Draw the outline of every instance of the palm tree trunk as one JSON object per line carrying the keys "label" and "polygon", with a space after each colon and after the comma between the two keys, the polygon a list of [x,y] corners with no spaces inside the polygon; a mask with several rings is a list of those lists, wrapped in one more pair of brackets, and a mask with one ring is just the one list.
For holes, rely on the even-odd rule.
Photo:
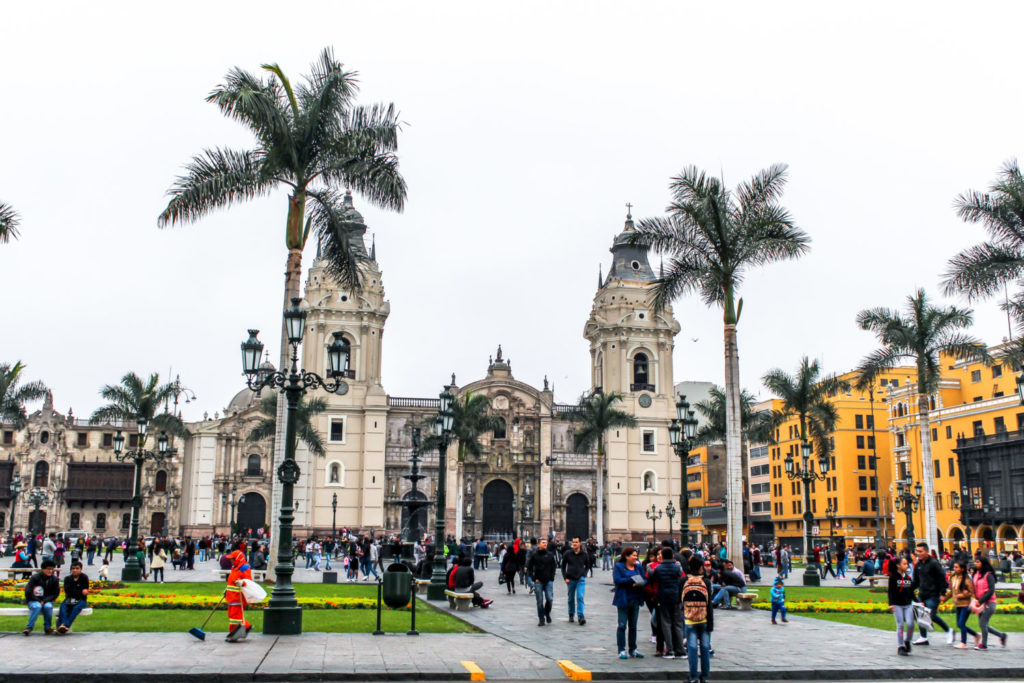
{"label": "palm tree trunk", "polygon": [[742,520],[743,498],[742,482],[743,478],[742,463],[740,381],[739,376],[737,335],[736,324],[727,322],[724,327],[725,384],[726,402],[726,468],[727,514],[727,551],[730,559],[738,563],[742,561]]}
{"label": "palm tree trunk", "polygon": [[599,546],[603,544],[604,540],[604,479],[605,475],[604,466],[604,457],[603,436],[598,439],[596,497],[596,539]]}
{"label": "palm tree trunk", "polygon": [[922,457],[922,485],[923,489],[921,502],[924,512],[925,532],[924,536],[929,545],[929,549],[938,552],[938,534],[935,501],[935,493],[934,474],[931,447],[931,434],[930,423],[929,398],[926,394],[920,394],[918,399],[919,409],[921,449]]}

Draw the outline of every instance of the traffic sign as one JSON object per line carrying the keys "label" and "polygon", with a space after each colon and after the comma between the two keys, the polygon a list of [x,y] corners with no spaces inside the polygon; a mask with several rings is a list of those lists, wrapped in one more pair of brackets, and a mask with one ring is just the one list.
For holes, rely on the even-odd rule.
{"label": "traffic sign", "polygon": [[820,531],[820,529],[818,525],[814,525],[813,527],[812,525],[812,534],[815,535],[819,535]]}

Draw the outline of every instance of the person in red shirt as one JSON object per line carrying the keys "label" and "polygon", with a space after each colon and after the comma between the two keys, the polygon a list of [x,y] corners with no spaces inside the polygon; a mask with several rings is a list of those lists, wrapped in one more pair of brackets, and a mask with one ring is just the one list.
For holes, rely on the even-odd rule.
{"label": "person in red shirt", "polygon": [[242,579],[252,580],[251,570],[242,549],[245,541],[239,543],[239,548],[229,554],[232,564],[231,570],[227,578],[226,601],[228,612],[229,633],[226,639],[229,642],[238,642],[246,638],[253,625],[244,618],[245,598],[241,591]]}

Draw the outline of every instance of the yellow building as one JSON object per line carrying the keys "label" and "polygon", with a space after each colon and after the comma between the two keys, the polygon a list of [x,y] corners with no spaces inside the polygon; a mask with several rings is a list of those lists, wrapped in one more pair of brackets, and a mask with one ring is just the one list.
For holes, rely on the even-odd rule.
{"label": "yellow building", "polygon": [[687,487],[689,511],[689,540],[693,542],[714,544],[725,540],[726,528],[725,489],[725,447],[719,443],[708,446],[700,446],[690,452],[687,467]]}
{"label": "yellow building", "polygon": [[[815,520],[811,531],[812,543],[834,538],[849,545],[869,545],[875,543],[876,533],[890,539],[894,532],[890,514],[892,506],[890,491],[892,453],[887,435],[889,408],[889,386],[897,390],[912,381],[913,369],[900,367],[885,373],[871,390],[859,391],[854,387],[831,398],[839,416],[836,429],[830,439],[831,450],[826,478],[810,482],[811,511]],[[798,468],[801,461],[799,423],[797,417],[790,417],[776,429],[776,444],[770,445],[770,471],[772,519],[777,539],[782,543],[791,545],[795,554],[802,554],[804,545],[804,514],[803,481],[790,479],[785,470],[785,458],[791,454]],[[839,378],[852,384],[856,383],[856,374],[850,371]],[[830,504],[834,512],[835,527],[826,514]],[[812,451],[815,472],[819,472],[817,454]],[[774,400],[773,410],[781,409],[781,401]]]}
{"label": "yellow building", "polygon": [[[938,391],[930,397],[931,467],[935,485],[935,505],[938,536],[945,549],[969,541],[973,549],[981,544],[991,548],[996,541],[998,551],[1018,549],[1018,540],[1024,530],[1017,506],[1024,506],[1024,476],[1014,476],[1015,468],[1024,467],[1024,411],[1017,393],[1016,376],[1008,367],[958,361],[944,357]],[[921,483],[923,474],[915,376],[910,384],[893,388],[888,393],[889,439],[894,454],[890,477]],[[924,500],[911,512],[916,541],[926,541]],[[893,515],[897,538],[906,538],[906,513],[899,511]],[[975,508],[962,512],[965,483],[970,504]],[[968,467],[967,482],[961,480],[963,462]],[[999,347],[989,350],[998,357]]]}

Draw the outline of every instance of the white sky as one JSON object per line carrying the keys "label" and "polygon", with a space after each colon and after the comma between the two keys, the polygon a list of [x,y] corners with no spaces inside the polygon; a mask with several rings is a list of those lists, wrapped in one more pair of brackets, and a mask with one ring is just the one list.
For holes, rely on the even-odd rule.
{"label": "white sky", "polygon": [[[355,200],[375,235],[392,311],[385,338],[384,386],[392,396],[434,396],[453,370],[463,384],[484,375],[488,355],[501,343],[517,378],[537,385],[547,373],[560,401],[570,401],[589,385],[588,348],[582,336],[598,273],[630,201],[638,218],[663,213],[669,177],[690,163],[724,175],[730,185],[775,161],[792,167],[784,203],[813,239],[812,253],[800,261],[771,266],[748,278],[739,333],[743,385],[761,393],[759,377],[773,366],[794,370],[802,353],[821,358],[829,371],[846,371],[875,346],[872,336],[855,328],[854,315],[863,307],[898,304],[918,285],[935,294],[948,257],[984,236],[979,228],[959,223],[951,206],[957,192],[988,187],[1003,161],[1021,154],[1022,93],[1016,74],[1024,6],[1016,3],[781,3],[521,2],[507,3],[174,3],[12,3],[0,21],[0,58],[5,66],[0,125],[0,198],[22,213],[22,240],[0,247],[0,361],[24,360],[27,379],[42,379],[54,389],[56,408],[85,416],[100,403],[97,390],[129,370],[177,372],[201,399],[184,411],[187,418],[222,409],[241,385],[238,348],[247,327],[261,327],[269,347],[276,344],[282,294],[284,194],[217,213],[194,225],[168,230],[155,227],[168,188],[185,163],[205,146],[249,146],[246,132],[202,100],[233,65],[253,70],[275,60],[297,81],[325,44],[361,76],[363,102],[394,101],[407,124],[399,148],[410,197],[404,214],[385,213]],[[677,303],[676,379],[722,380],[721,313],[689,299]],[[1007,332],[995,301],[977,305],[976,334],[994,344]]]}

